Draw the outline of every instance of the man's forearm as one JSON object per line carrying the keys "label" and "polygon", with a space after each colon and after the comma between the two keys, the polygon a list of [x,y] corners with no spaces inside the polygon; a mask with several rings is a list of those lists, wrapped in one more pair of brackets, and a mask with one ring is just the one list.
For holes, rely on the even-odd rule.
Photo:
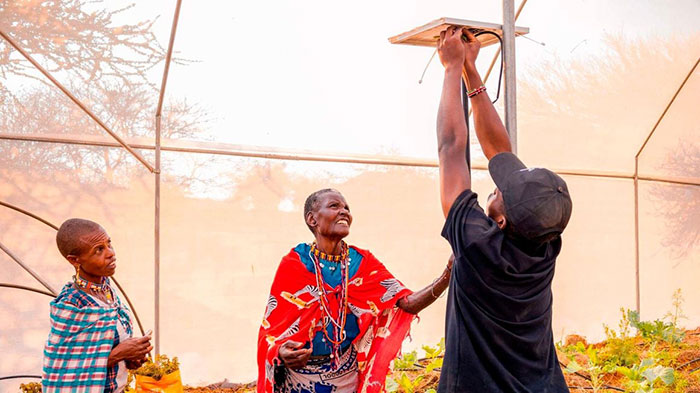
{"label": "man's forearm", "polygon": [[[512,150],[508,134],[499,116],[492,103],[490,98],[485,91],[469,99],[473,109],[474,124],[476,134],[486,158],[490,160],[495,155],[502,152],[511,152]],[[465,67],[466,81],[469,90],[480,87],[483,83],[474,64]]]}
{"label": "man's forearm", "polygon": [[461,101],[460,83],[461,71],[455,68],[445,69],[445,78],[438,111],[437,126],[438,152],[442,152],[445,149],[450,149],[459,148],[466,149],[466,126],[464,120],[464,114]]}

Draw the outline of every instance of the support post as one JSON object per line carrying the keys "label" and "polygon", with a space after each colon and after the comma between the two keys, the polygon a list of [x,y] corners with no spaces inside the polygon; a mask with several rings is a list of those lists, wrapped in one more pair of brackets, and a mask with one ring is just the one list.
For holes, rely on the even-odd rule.
{"label": "support post", "polygon": [[509,134],[511,145],[514,153],[517,154],[517,141],[516,78],[515,43],[515,17],[514,0],[503,0],[503,33],[504,57],[502,60],[504,62],[505,92],[505,99],[504,103],[505,111],[505,126]]}
{"label": "support post", "polygon": [[154,346],[156,356],[160,354],[160,249],[160,206],[161,166],[161,130],[162,110],[164,102],[164,98],[168,77],[178,23],[182,0],[177,0],[171,30],[168,48],[164,65],[164,69],[155,117],[156,124],[155,143],[155,208],[154,239],[154,320],[154,332],[155,333]]}
{"label": "support post", "polygon": [[159,112],[156,117],[155,152],[155,211],[154,234],[154,290],[155,294],[154,303],[154,330],[155,334],[154,341],[154,346],[156,357],[160,354],[160,287],[160,212],[161,160],[161,115]]}

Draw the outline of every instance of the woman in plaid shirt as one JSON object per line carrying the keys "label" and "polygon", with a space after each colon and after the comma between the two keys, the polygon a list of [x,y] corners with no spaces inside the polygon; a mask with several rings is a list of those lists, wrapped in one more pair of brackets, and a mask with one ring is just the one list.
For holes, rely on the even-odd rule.
{"label": "woman in plaid shirt", "polygon": [[59,295],[51,303],[51,330],[45,347],[42,385],[44,393],[59,392],[69,392],[122,393],[127,385],[127,369],[137,369],[145,360],[146,354],[151,351],[150,335],[134,339],[129,309],[122,303],[111,286],[109,278],[116,271],[116,257],[109,237],[101,226],[89,220],[69,219],[60,226],[56,238],[59,251],[77,270],[73,280],[65,285]]}

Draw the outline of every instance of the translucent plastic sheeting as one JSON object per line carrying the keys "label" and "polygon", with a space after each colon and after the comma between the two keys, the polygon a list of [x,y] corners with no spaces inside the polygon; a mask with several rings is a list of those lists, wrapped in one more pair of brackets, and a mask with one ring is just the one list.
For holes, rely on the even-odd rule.
{"label": "translucent plastic sheeting", "polygon": [[639,167],[640,175],[646,175],[676,178],[690,178],[700,181],[700,113],[697,109],[700,98],[700,67],[698,67],[689,78],[658,126],[639,158]]}
{"label": "translucent plastic sheeting", "polygon": [[[47,144],[29,144],[0,141],[0,150],[14,147],[18,151],[15,159],[0,153],[0,185],[0,200],[31,212],[57,225],[72,217],[86,218],[100,223],[111,237],[118,257],[117,278],[133,302],[139,316],[146,326],[153,325],[153,178],[144,175],[139,163],[127,155],[119,156],[120,150]],[[48,335],[48,304],[51,299],[47,296],[17,289],[0,288],[0,354],[0,376],[41,373],[43,343]],[[0,242],[57,290],[70,280],[75,271],[60,255],[57,249],[54,230],[43,223],[0,205]],[[0,281],[42,289],[40,285],[3,252],[0,256]],[[120,160],[119,170],[114,171],[110,163],[115,154]],[[79,166],[68,165],[74,160],[84,160]],[[1,391],[17,391],[7,390],[0,384]]]}
{"label": "translucent plastic sheeting", "polygon": [[[163,208],[161,273],[163,280],[161,298],[162,353],[179,356],[188,383],[215,382],[226,378],[237,381],[252,380],[256,374],[256,339],[266,298],[279,260],[296,244],[314,240],[303,220],[303,204],[308,194],[319,189],[330,187],[340,190],[346,196],[354,218],[348,242],[371,250],[408,286],[418,289],[430,283],[442,271],[450,254],[448,246],[439,236],[442,223],[435,169],[424,169],[338,164],[323,164],[164,153],[164,158],[184,166],[198,160],[211,163],[205,171],[215,174],[219,183],[194,190],[172,180],[163,185],[162,203]],[[413,328],[414,343],[436,343],[442,335],[443,300],[425,313],[424,322]]]}
{"label": "translucent plastic sheeting", "polygon": [[[495,22],[502,21],[500,2],[470,6],[456,0],[427,5],[393,1],[380,4],[361,2],[337,9],[321,2],[259,4],[229,3],[213,12],[208,4],[183,4],[176,44],[179,54],[199,61],[172,67],[168,103],[186,96],[189,103],[201,107],[211,119],[200,130],[185,137],[192,139],[293,148],[315,147],[320,150],[365,153],[390,153],[432,158],[435,150],[434,126],[443,73],[437,56],[429,67],[422,84],[416,83],[431,54],[431,49],[390,45],[387,37],[443,15]],[[698,28],[688,16],[699,11],[697,2],[685,1],[671,8],[658,3],[623,2],[612,7],[605,1],[578,2],[564,5],[554,0],[526,3],[517,24],[530,27],[529,37],[545,45],[522,38],[517,38],[518,107],[520,151],[531,161],[550,166],[617,172],[632,172],[634,154],[698,53]],[[484,75],[496,48],[485,48],[477,64]],[[488,84],[490,97],[495,97],[498,62]],[[651,14],[655,23],[647,23]]]}
{"label": "translucent plastic sheeting", "polygon": [[[436,57],[421,84],[417,83],[431,50],[389,45],[385,38],[432,19],[445,15],[497,23],[502,18],[499,2],[469,6],[456,0],[432,4],[363,1],[346,6],[323,3],[183,3],[163,118],[163,138],[357,154],[382,154],[435,158],[435,120],[443,73]],[[161,352],[181,358],[184,383],[197,384],[224,380],[249,381],[255,378],[255,341],[266,298],[279,258],[298,242],[312,240],[300,212],[308,193],[330,185],[347,196],[355,218],[349,242],[371,249],[407,286],[417,289],[431,282],[446,263],[450,247],[438,236],[444,219],[439,207],[437,169],[283,161],[165,152],[163,158],[161,245]],[[517,24],[530,27],[530,39],[517,40],[519,151],[527,165],[632,176],[634,156],[695,61],[698,51],[697,1],[683,0],[669,7],[661,2],[608,1],[564,2],[550,1],[528,2]],[[63,14],[41,8],[41,2],[5,2],[0,9],[0,25],[119,135],[153,141],[155,107],[163,64],[158,58],[168,41],[175,1],[142,2],[121,11],[126,2],[57,2],[50,7],[80,7]],[[0,199],[37,214],[58,225],[68,217],[85,217],[101,223],[112,237],[119,260],[117,276],[137,308],[146,329],[153,328],[154,178],[123,149],[0,140]],[[603,338],[603,324],[615,325],[621,308],[635,306],[634,186],[631,179],[567,176],[575,210],[566,233],[554,283],[554,332],[557,340],[570,333],[584,334],[592,341]],[[697,187],[639,182],[641,307],[643,319],[662,317],[671,307],[671,293],[681,287],[686,300],[687,327],[700,323],[695,285],[698,277]],[[0,120],[2,133],[90,139],[105,133],[4,42],[0,41]],[[41,347],[48,331],[48,297],[0,287],[0,375],[41,372]],[[678,97],[639,159],[640,175],[697,177],[697,73]],[[36,221],[0,206],[0,241],[57,288],[71,277],[72,269],[57,253],[52,230]],[[443,298],[422,313],[406,349],[436,343],[443,334],[444,302]],[[3,253],[0,281],[41,287]],[[485,171],[475,171],[474,187],[483,202],[493,187]],[[57,33],[70,24],[79,32],[101,31],[105,36],[86,34],[75,43]],[[485,71],[495,49],[484,50],[477,66]],[[114,42],[136,31],[135,41]],[[493,98],[497,72],[487,85]],[[3,382],[0,391],[18,389]],[[153,163],[152,151],[142,154]]]}
{"label": "translucent plastic sheeting", "polygon": [[663,184],[648,182],[640,182],[640,265],[641,311],[642,317],[646,319],[664,318],[666,314],[673,311],[672,296],[676,290],[680,289],[684,300],[682,307],[684,317],[678,321],[681,326],[692,328],[700,326],[700,316],[697,312],[700,308],[700,289],[697,284],[700,279],[700,208],[700,187]]}
{"label": "translucent plastic sheeting", "polygon": [[[163,157],[176,166],[189,167],[198,161],[209,163],[202,169],[215,180],[196,189],[179,181],[168,181],[163,188],[161,324],[162,328],[162,352],[180,357],[188,381],[195,384],[222,380],[247,381],[255,378],[255,342],[265,302],[279,259],[296,244],[313,240],[303,221],[303,203],[307,195],[318,189],[330,187],[340,190],[348,199],[354,219],[349,242],[371,250],[398,277],[412,289],[420,289],[439,274],[449,254],[449,248],[439,234],[444,220],[439,204],[437,170],[399,167],[307,163],[165,153]],[[564,238],[564,249],[559,259],[555,281],[554,325],[557,339],[575,332],[594,339],[603,337],[603,323],[614,324],[619,317],[619,307],[634,307],[633,181],[566,176],[574,201],[574,215]],[[436,343],[444,332],[444,299],[424,311],[412,330],[413,341],[405,343],[407,350]],[[483,203],[494,187],[485,171],[474,171],[474,187]]]}

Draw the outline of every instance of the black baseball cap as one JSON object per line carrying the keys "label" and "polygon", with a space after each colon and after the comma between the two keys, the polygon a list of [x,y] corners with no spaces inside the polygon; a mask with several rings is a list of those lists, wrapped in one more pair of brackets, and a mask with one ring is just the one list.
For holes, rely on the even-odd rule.
{"label": "black baseball cap", "polygon": [[515,235],[534,242],[543,243],[553,239],[562,233],[569,221],[572,209],[572,203],[566,183],[560,176],[545,168],[527,168],[513,153],[505,152],[492,157],[488,166],[491,177],[503,196],[506,219]]}

